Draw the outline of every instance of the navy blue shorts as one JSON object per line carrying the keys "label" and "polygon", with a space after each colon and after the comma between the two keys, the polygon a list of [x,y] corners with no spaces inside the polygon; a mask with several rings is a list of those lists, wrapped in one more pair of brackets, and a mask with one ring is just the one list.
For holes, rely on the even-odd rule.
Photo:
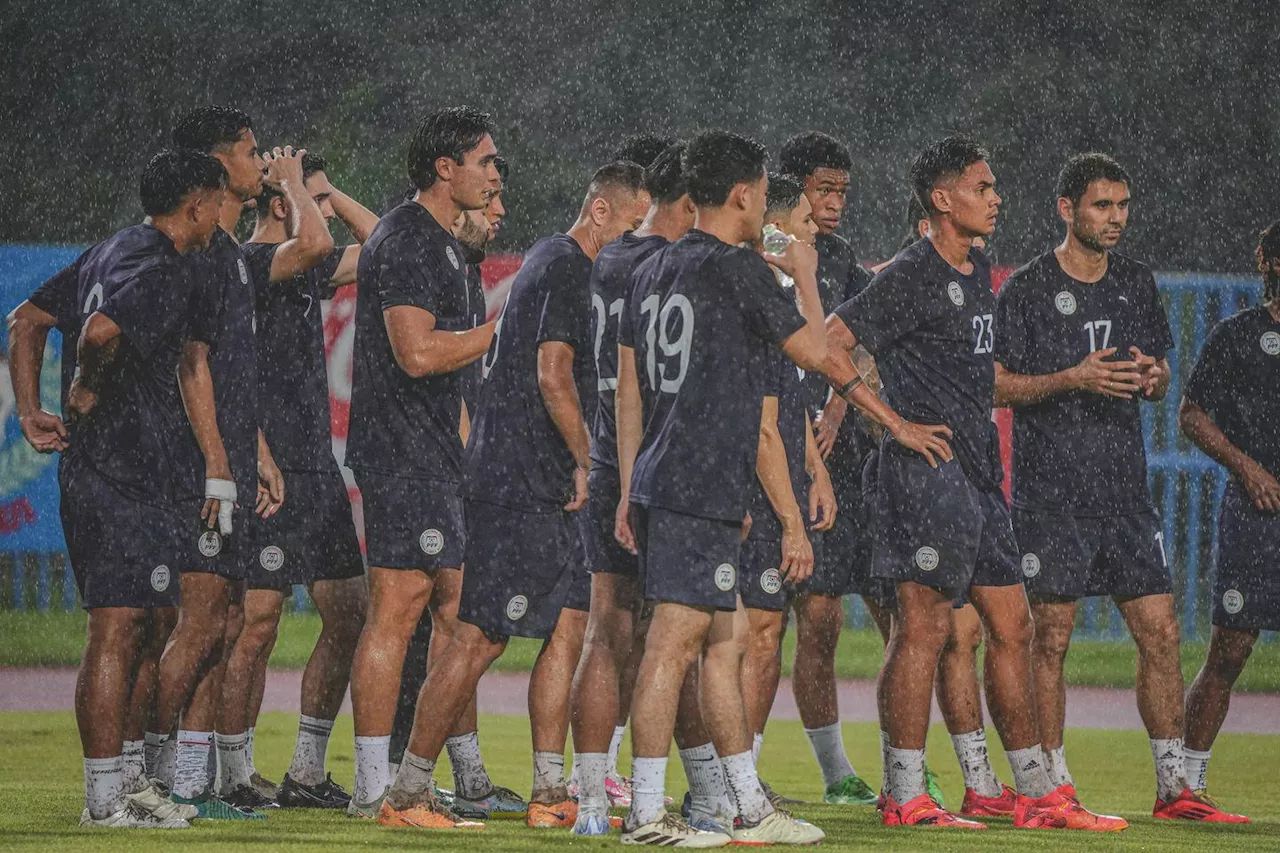
{"label": "navy blue shorts", "polygon": [[251,574],[251,568],[259,557],[254,538],[254,526],[249,520],[253,513],[252,501],[239,503],[233,515],[232,534],[225,537],[209,526],[199,517],[204,499],[188,499],[178,505],[182,516],[179,535],[184,556],[181,571],[213,574],[235,581],[246,580]]}
{"label": "navy blue shorts", "polygon": [[1172,583],[1163,548],[1163,534],[1159,516],[1152,510],[1130,515],[1103,517],[1079,517],[1020,510],[1013,511],[1013,523],[1021,554],[1020,567],[1028,598],[1033,602],[1052,602],[1104,595],[1125,598],[1172,593]]}
{"label": "navy blue shorts", "polygon": [[886,443],[879,454],[872,575],[897,582],[911,581],[957,595],[972,586],[1010,586],[1022,581],[1008,507],[1000,490],[980,488],[971,482],[957,461],[942,463],[934,470],[920,454]]}
{"label": "navy blue shorts", "polygon": [[646,601],[674,603],[728,611],[736,610],[738,594],[738,569],[741,553],[741,523],[705,518],[655,507],[635,506],[634,531],[637,539],[643,596]]}
{"label": "navy blue shorts", "polygon": [[457,483],[397,477],[355,471],[355,478],[361,493],[368,566],[431,572],[443,568],[460,569],[466,547],[466,530],[462,500]]}
{"label": "navy blue shorts", "polygon": [[561,608],[589,612],[591,597],[591,575],[587,561],[586,526],[583,522],[586,507],[580,510],[569,514],[572,540],[572,550],[564,601]]}
{"label": "navy blue shorts", "polygon": [[800,593],[834,597],[855,594],[882,607],[893,608],[896,598],[894,585],[883,578],[873,577],[871,573],[874,535],[874,516],[876,477],[876,454],[872,453],[864,465],[864,474],[858,477],[861,483],[849,482],[847,477],[839,477],[836,495],[838,508],[834,526],[823,535],[822,558],[816,562],[813,576],[800,586]]}
{"label": "navy blue shorts", "polygon": [[[773,611],[785,611],[796,595],[796,587],[785,580],[779,572],[781,556],[781,540],[759,539],[749,537],[741,548],[738,589],[745,608]],[[824,542],[822,533],[810,531],[810,539],[814,552],[816,567],[821,560]]]}
{"label": "navy blue shorts", "polygon": [[274,516],[265,520],[252,513],[248,519],[258,548],[257,559],[250,565],[249,588],[268,589],[284,589],[293,585],[325,580],[342,580],[363,575],[364,568],[345,483],[337,467],[329,472],[285,472],[285,502]]}
{"label": "navy blue shorts", "polygon": [[1280,516],[1259,512],[1241,485],[1231,480],[1225,491],[1218,521],[1219,537],[1215,565],[1213,626],[1248,631],[1280,630]]}
{"label": "navy blue shorts", "polygon": [[550,638],[573,583],[586,586],[589,605],[589,584],[583,571],[580,576],[574,569],[578,531],[571,514],[562,510],[529,512],[468,499],[466,506],[468,544],[458,618],[493,635]]}
{"label": "navy blue shorts", "polygon": [[578,514],[583,537],[587,570],[592,573],[602,572],[637,577],[639,572],[638,560],[618,543],[614,534],[616,512],[621,493],[620,478],[616,470],[593,465],[590,472],[588,502]]}
{"label": "navy blue shorts", "polygon": [[68,552],[84,609],[107,608],[152,608],[177,606],[179,593],[178,570],[181,564],[181,546],[176,535],[181,521],[176,507],[138,502],[124,493],[114,484],[87,465],[64,464],[59,473],[62,488],[60,510]]}

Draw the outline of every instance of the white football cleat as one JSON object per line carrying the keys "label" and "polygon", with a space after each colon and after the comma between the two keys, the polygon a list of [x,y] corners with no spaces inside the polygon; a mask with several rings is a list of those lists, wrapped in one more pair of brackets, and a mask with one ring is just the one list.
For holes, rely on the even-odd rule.
{"label": "white football cleat", "polygon": [[183,829],[190,828],[189,821],[175,818],[161,819],[136,803],[126,800],[116,812],[104,818],[98,819],[92,818],[87,808],[82,812],[80,827],[93,828]]}
{"label": "white football cleat", "polygon": [[821,829],[801,819],[796,818],[787,811],[778,809],[752,827],[741,823],[736,824],[732,831],[732,842],[737,845],[768,845],[777,844],[800,845],[816,845],[824,840],[825,834]]}
{"label": "white football cleat", "polygon": [[706,849],[726,846],[733,840],[729,835],[722,832],[710,832],[698,830],[691,827],[678,815],[664,811],[659,819],[631,829],[624,823],[621,840],[624,845],[651,845],[669,847],[681,847]]}

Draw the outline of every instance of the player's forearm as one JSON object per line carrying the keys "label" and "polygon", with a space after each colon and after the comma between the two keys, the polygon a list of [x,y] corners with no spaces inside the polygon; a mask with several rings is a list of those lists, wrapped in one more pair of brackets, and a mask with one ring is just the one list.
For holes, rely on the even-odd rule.
{"label": "player's forearm", "polygon": [[777,424],[777,398],[770,397],[765,400],[759,432],[756,473],[765,494],[775,514],[785,529],[803,529],[803,517],[791,485],[785,448]]}
{"label": "player's forearm", "polygon": [[366,242],[372,231],[379,222],[379,217],[370,210],[340,190],[334,188],[330,196],[330,201],[337,216],[346,226],[355,240],[360,243]]}
{"label": "player's forearm", "polygon": [[[805,415],[806,427],[805,433],[806,439],[805,453],[806,461],[806,472],[816,480],[820,474],[826,475],[825,464],[822,459],[807,411]],[[840,399],[841,404],[845,402]]]}
{"label": "player's forearm", "polygon": [[494,324],[488,323],[473,329],[457,332],[434,329],[426,331],[414,344],[397,346],[393,343],[393,350],[398,364],[406,373],[416,378],[453,372],[472,363],[485,354],[493,340]]}
{"label": "player's forearm", "polygon": [[99,391],[118,351],[121,333],[120,327],[111,319],[100,313],[93,313],[83,327],[77,350],[77,373],[74,381],[79,387],[95,393]]}
{"label": "player's forearm", "polygon": [[48,333],[55,323],[53,316],[25,301],[8,315],[8,350],[9,366],[18,417],[26,417],[41,410],[40,389],[40,380]]}
{"label": "player's forearm", "polygon": [[589,468],[589,437],[572,373],[572,350],[568,347],[568,357],[546,357],[545,350],[540,350],[538,364],[538,380],[540,393],[549,415],[571,454],[577,467],[584,469]]}
{"label": "player's forearm", "polygon": [[1184,435],[1210,458],[1222,465],[1235,476],[1242,477],[1247,468],[1258,463],[1231,442],[1205,410],[1184,398],[1179,409],[1179,424]]}
{"label": "player's forearm", "polygon": [[1009,407],[1013,408],[1035,404],[1045,400],[1077,389],[1075,369],[1071,368],[1051,374],[1035,375],[1018,374],[1008,370],[997,362],[996,369],[994,406],[1000,408]]}
{"label": "player's forearm", "polygon": [[806,370],[821,370],[827,356],[828,344],[825,326],[825,316],[818,291],[816,277],[808,271],[802,271],[794,278],[797,298],[797,307],[805,321],[805,326],[788,340],[787,355],[800,367]]}
{"label": "player's forearm", "polygon": [[279,264],[273,261],[272,281],[289,280],[301,270],[306,270],[318,263],[334,250],[334,242],[320,209],[301,181],[285,180],[279,185],[288,202],[289,218],[286,222],[286,230],[290,238],[277,251],[277,255],[284,255],[283,260],[291,260],[293,263]]}
{"label": "player's forearm", "polygon": [[637,375],[635,369],[634,350],[619,346],[618,384],[615,393],[615,421],[621,490],[623,497],[629,494],[635,460],[637,456],[643,433],[643,423],[642,404]]}
{"label": "player's forearm", "polygon": [[[229,463],[217,422],[212,379],[208,363],[208,345],[200,342],[190,341],[184,344],[179,363],[178,374],[179,386],[184,408],[198,446],[205,461],[207,475],[230,479]],[[260,434],[260,450],[265,443]]]}

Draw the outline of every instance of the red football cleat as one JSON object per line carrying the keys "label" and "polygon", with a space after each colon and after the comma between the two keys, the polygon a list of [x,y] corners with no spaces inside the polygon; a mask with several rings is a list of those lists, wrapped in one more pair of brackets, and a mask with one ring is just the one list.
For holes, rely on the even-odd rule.
{"label": "red football cleat", "polygon": [[1016,791],[1004,784],[1002,792],[998,797],[989,797],[980,795],[972,789],[966,788],[965,794],[960,814],[966,816],[987,816],[1010,817],[1014,815],[1017,797]]}
{"label": "red football cleat", "polygon": [[882,822],[884,826],[932,826],[963,829],[987,829],[985,824],[959,817],[943,809],[927,794],[921,794],[900,807],[890,796],[883,795]]}
{"label": "red football cleat", "polygon": [[1168,802],[1157,800],[1153,809],[1153,816],[1158,819],[1180,819],[1196,821],[1242,824],[1250,823],[1250,819],[1244,815],[1229,813],[1221,810],[1207,793],[1193,791],[1189,788],[1184,788],[1177,798]]}
{"label": "red football cleat", "polygon": [[1065,785],[1036,800],[1022,795],[1017,795],[1014,816],[1014,826],[1018,828],[1045,829],[1066,829],[1090,831],[1117,832],[1127,828],[1127,821],[1120,817],[1094,814],[1069,797]]}

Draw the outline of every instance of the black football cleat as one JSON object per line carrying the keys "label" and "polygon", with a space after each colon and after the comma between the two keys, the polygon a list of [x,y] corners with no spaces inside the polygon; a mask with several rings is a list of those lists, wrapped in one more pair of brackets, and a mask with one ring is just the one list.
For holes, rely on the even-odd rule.
{"label": "black football cleat", "polygon": [[242,811],[251,812],[280,808],[278,803],[265,797],[251,785],[239,785],[227,794],[222,795],[222,799],[228,804]]}
{"label": "black football cleat", "polygon": [[342,786],[332,780],[331,774],[322,782],[315,785],[306,785],[295,780],[286,774],[281,784],[276,801],[281,807],[300,808],[345,809],[352,799]]}

